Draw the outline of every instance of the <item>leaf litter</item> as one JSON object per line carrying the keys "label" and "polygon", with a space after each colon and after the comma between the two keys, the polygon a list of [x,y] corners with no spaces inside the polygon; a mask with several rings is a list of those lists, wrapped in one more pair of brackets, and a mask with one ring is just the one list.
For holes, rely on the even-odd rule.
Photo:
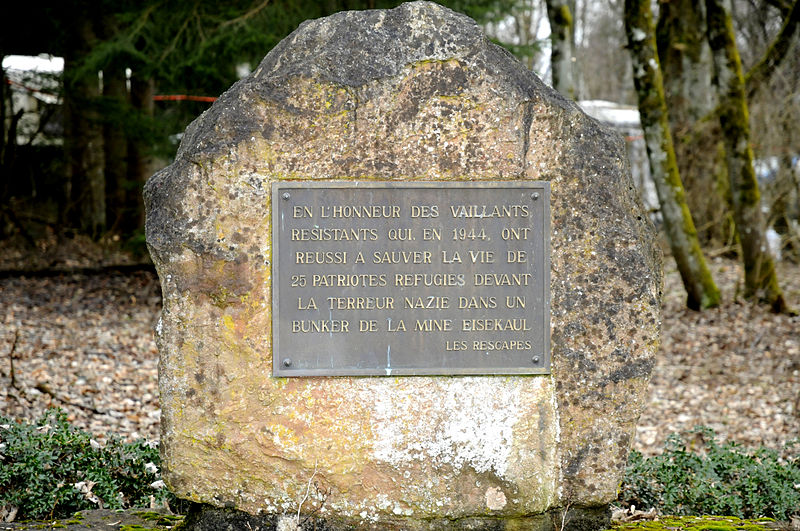
{"label": "leaf litter", "polygon": [[[157,378],[158,355],[153,332],[162,305],[158,277],[148,270],[131,273],[66,274],[55,277],[33,278],[14,276],[0,279],[0,307],[4,309],[0,323],[0,411],[3,415],[33,421],[49,406],[63,407],[72,422],[102,439],[110,431],[128,440],[142,437],[152,440],[159,439],[159,408]],[[712,427],[721,441],[731,440],[750,447],[764,445],[780,451],[786,442],[800,436],[800,317],[774,314],[764,307],[744,301],[740,297],[742,269],[735,261],[718,257],[710,263],[723,295],[723,306],[700,313],[684,308],[685,295],[673,263],[667,263],[661,348],[651,380],[647,405],[638,423],[634,447],[646,455],[659,454],[669,433],[688,435],[697,424]],[[783,262],[779,268],[779,277],[789,304],[800,305],[800,265]]]}

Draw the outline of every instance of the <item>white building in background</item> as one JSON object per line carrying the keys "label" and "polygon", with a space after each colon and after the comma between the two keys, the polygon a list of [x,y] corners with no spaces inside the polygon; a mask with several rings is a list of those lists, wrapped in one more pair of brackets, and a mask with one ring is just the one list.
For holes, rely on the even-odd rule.
{"label": "white building in background", "polygon": [[616,129],[624,136],[631,167],[633,180],[639,192],[646,210],[651,214],[651,218],[656,222],[661,222],[660,207],[655,186],[650,174],[649,164],[640,119],[640,115],[637,107],[599,100],[586,100],[577,102],[586,114],[596,119],[602,123]]}
{"label": "white building in background", "polygon": [[[62,140],[62,131],[61,114],[55,109],[46,123],[42,124],[41,119],[46,116],[45,106],[61,105],[60,92],[61,75],[64,65],[63,58],[43,54],[38,56],[26,56],[12,55],[4,57],[2,63],[7,85],[11,95],[10,107],[6,107],[6,128],[15,115],[22,112],[17,127],[17,145],[28,144],[34,134],[33,144],[60,144]],[[36,135],[41,126],[43,134]],[[2,103],[8,106],[8,101]]]}
{"label": "white building in background", "polygon": [[[606,101],[588,100],[577,102],[585,112],[602,123],[618,130],[625,137],[627,150],[631,165],[633,179],[647,211],[651,214],[651,218],[657,225],[661,223],[660,207],[655,186],[650,174],[649,164],[638,109],[634,106],[628,106]],[[754,166],[762,192],[762,208],[765,215],[769,219],[772,201],[769,191],[769,183],[774,181],[779,170],[780,161],[775,157],[754,160]],[[799,190],[793,190],[788,193],[789,198],[786,203],[790,205],[790,237],[800,242],[800,224],[797,219],[798,203],[796,198]],[[771,253],[776,260],[781,260],[783,237],[772,227],[768,227],[766,234]],[[800,157],[796,156],[792,160],[792,169],[794,181],[800,184]]]}

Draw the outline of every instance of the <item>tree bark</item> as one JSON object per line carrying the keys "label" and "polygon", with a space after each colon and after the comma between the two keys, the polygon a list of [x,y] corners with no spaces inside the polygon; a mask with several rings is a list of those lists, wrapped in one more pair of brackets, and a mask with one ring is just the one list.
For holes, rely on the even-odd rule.
{"label": "tree bark", "polygon": [[661,68],[669,117],[673,132],[692,124],[713,110],[716,104],[716,100],[711,81],[712,61],[710,50],[705,33],[706,19],[704,6],[692,0],[669,0],[660,4],[656,35],[659,63]]}
{"label": "tree bark", "polygon": [[701,120],[716,106],[716,95],[711,82],[712,59],[705,33],[706,21],[704,6],[692,0],[670,0],[660,4],[658,22],[656,28],[656,39],[671,132],[673,136],[678,170],[685,188],[688,205],[696,224],[699,239],[703,244],[726,242],[730,237],[730,224],[725,222],[731,215],[723,190],[719,190],[715,176],[717,166],[725,163],[717,157],[717,144],[721,141],[717,120]]}
{"label": "tree bark", "polygon": [[151,174],[153,169],[153,159],[150,138],[146,131],[149,126],[153,116],[154,106],[153,98],[155,90],[154,80],[150,78],[143,78],[135,72],[131,77],[131,106],[139,114],[140,126],[128,139],[127,150],[127,188],[125,214],[122,220],[121,228],[126,235],[130,235],[144,227],[144,208],[142,194],[144,184]]}
{"label": "tree bark", "polygon": [[[2,126],[2,131],[0,131],[0,167],[4,168],[3,164],[5,159],[5,151],[7,143],[6,109],[6,91],[7,93],[5,71],[1,66],[5,55],[1,50],[0,52],[0,126]],[[4,185],[7,177],[4,172],[2,177]],[[1,195],[0,198],[5,204],[5,195]],[[6,187],[4,187],[0,192],[4,191]]]}
{"label": "tree bark", "polygon": [[719,305],[720,294],[708,269],[698,241],[696,231],[685,198],[683,187],[678,170],[668,120],[660,69],[658,65],[649,0],[625,0],[625,27],[633,65],[634,80],[651,172],[656,188],[671,250],[687,292],[687,307],[698,310]]}
{"label": "tree bark", "polygon": [[103,92],[105,113],[103,126],[104,166],[106,190],[106,217],[110,231],[118,230],[123,217],[126,204],[127,172],[127,142],[124,128],[119,125],[124,122],[124,117],[127,107],[127,92],[125,70],[123,66],[117,64],[106,67],[103,72]]}
{"label": "tree bark", "polygon": [[708,37],[712,52],[715,76],[714,80],[719,94],[719,118],[723,136],[735,220],[741,245],[745,272],[745,298],[755,298],[772,306],[773,311],[786,312],[788,308],[778,283],[773,261],[769,253],[765,232],[765,225],[761,210],[759,189],[754,170],[752,149],[750,145],[749,119],[741,64],[730,17],[721,0],[706,0]]}
{"label": "tree bark", "polygon": [[552,86],[563,95],[574,100],[577,96],[575,88],[573,59],[574,60],[574,22],[568,0],[546,0],[547,12],[551,30],[551,60]]}
{"label": "tree bark", "polygon": [[90,18],[76,16],[70,29],[69,45],[65,51],[64,80],[65,146],[68,164],[68,182],[62,219],[92,237],[97,237],[104,231],[106,222],[105,189],[103,165],[102,127],[97,111],[97,104],[100,93],[97,73],[82,68],[81,61],[90,51],[96,40]]}
{"label": "tree bark", "polygon": [[[10,193],[9,189],[10,183],[10,167],[9,162],[6,156],[10,147],[10,142],[15,139],[11,138],[11,128],[6,118],[7,101],[6,103],[7,94],[5,70],[0,66],[0,125],[2,129],[0,133],[0,237],[4,238],[11,235],[13,230],[13,219],[12,224],[6,223],[6,205],[9,205]],[[8,109],[13,116],[13,110],[11,107],[10,95],[8,95]],[[5,55],[1,50],[0,53],[0,65],[1,65]]]}

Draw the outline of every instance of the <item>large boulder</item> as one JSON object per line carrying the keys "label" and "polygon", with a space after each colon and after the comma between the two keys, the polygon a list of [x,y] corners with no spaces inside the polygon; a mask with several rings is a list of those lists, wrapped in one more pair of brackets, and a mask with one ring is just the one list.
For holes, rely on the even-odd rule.
{"label": "large boulder", "polygon": [[[473,20],[431,2],[413,2],[394,9],[342,13],[305,23],[273,49],[251,75],[238,82],[187,128],[174,163],[151,178],[146,185],[147,241],[163,287],[163,311],[158,325],[164,478],[179,497],[286,523],[308,515],[345,527],[439,528],[527,522],[531,527],[554,525],[543,514],[563,515],[563,508],[600,512],[616,497],[659,341],[661,281],[659,250],[629,175],[623,141],[542,82],[503,49],[490,43]],[[551,185],[551,306],[552,370],[550,375],[272,378],[272,291],[271,182],[295,180],[544,180]]]}

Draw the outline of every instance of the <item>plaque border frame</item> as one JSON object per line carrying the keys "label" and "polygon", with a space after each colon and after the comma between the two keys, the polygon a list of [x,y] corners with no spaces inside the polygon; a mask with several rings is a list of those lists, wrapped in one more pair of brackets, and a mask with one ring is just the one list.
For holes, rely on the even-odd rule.
{"label": "plaque border frame", "polygon": [[[501,181],[446,181],[410,180],[406,181],[354,180],[320,180],[280,180],[271,182],[271,213],[270,242],[272,255],[270,289],[271,294],[272,377],[346,377],[425,376],[478,376],[507,375],[551,375],[551,330],[552,326],[551,313],[551,193],[549,181],[527,180]],[[527,188],[540,193],[544,208],[543,219],[544,249],[543,270],[544,274],[543,285],[544,290],[543,299],[544,312],[543,365],[531,367],[478,368],[458,367],[427,368],[345,369],[290,369],[282,366],[282,357],[277,355],[280,351],[280,339],[278,333],[280,300],[276,279],[280,278],[280,258],[275,229],[280,222],[280,209],[274,207],[282,198],[282,194],[288,191],[309,188],[354,188],[358,189],[381,188],[493,188],[510,188],[514,189]]]}

